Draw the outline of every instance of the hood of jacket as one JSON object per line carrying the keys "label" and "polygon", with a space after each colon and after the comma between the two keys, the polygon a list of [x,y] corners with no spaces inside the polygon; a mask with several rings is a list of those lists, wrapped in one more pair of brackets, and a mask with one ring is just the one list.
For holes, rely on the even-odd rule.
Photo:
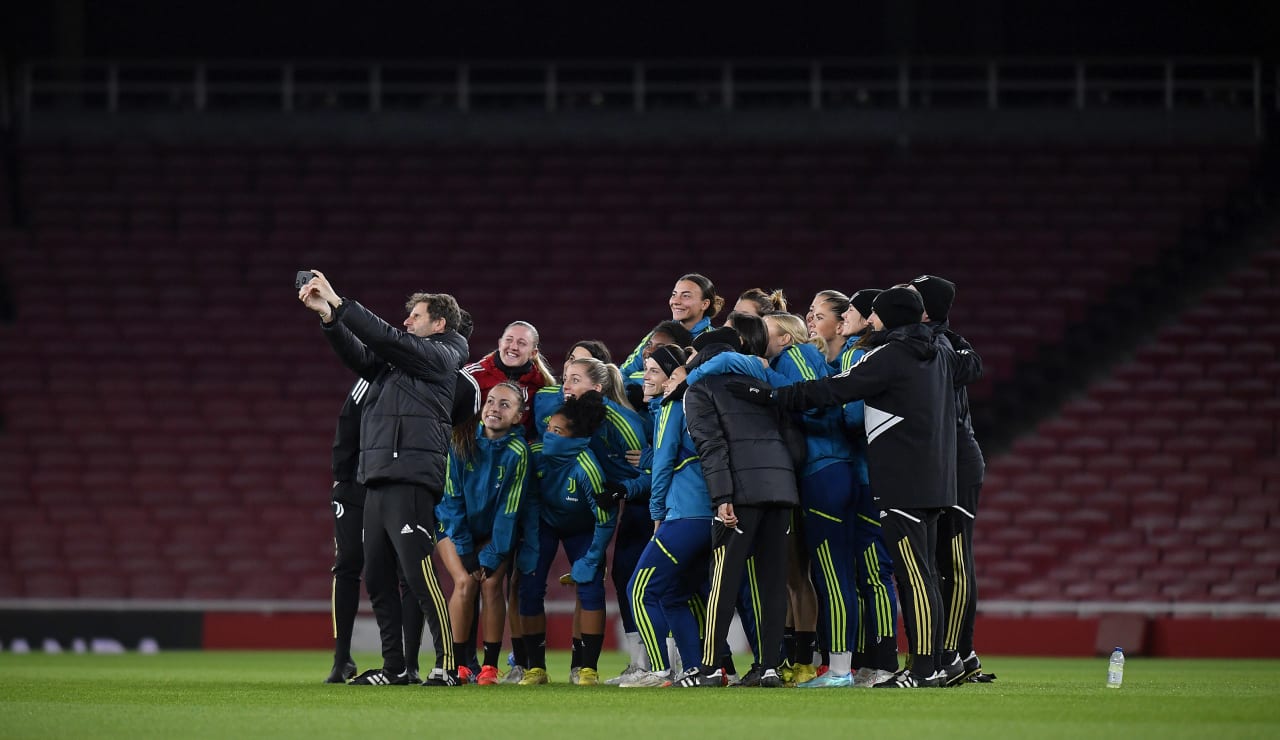
{"label": "hood of jacket", "polygon": [[588,448],[591,438],[585,437],[565,437],[547,430],[542,437],[543,454],[548,460],[556,461],[571,460]]}
{"label": "hood of jacket", "polygon": [[929,325],[921,323],[914,323],[895,328],[887,332],[885,338],[886,342],[893,342],[901,344],[916,358],[922,360],[932,359],[938,352],[937,340],[934,332]]}
{"label": "hood of jacket", "polygon": [[469,347],[467,340],[454,330],[448,330],[438,334],[432,335],[427,338],[436,341],[441,342],[452,348],[459,355],[455,369],[460,369],[468,363]]}

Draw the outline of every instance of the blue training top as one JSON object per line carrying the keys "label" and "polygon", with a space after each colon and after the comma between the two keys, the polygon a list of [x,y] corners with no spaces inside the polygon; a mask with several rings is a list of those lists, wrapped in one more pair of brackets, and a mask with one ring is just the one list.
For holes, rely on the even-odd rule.
{"label": "blue training top", "polygon": [[662,399],[656,399],[650,404],[656,415],[652,471],[652,488],[649,509],[652,520],[659,521],[682,519],[711,519],[714,511],[694,442],[687,429],[683,400],[662,403]]}
{"label": "blue training top", "polygon": [[559,534],[568,535],[594,532],[591,546],[582,559],[589,564],[597,566],[603,563],[607,546],[616,524],[617,512],[613,507],[600,508],[594,495],[602,492],[604,477],[599,464],[589,449],[587,438],[563,437],[553,432],[546,432],[541,443],[531,446],[538,488],[536,523],[538,527],[550,527]]}
{"label": "blue training top", "polygon": [[[842,423],[846,437],[849,441],[854,467],[855,481],[861,484],[869,484],[869,478],[866,453],[867,449],[864,415],[864,404],[861,399],[843,404]],[[865,349],[853,347],[861,337],[854,336],[848,339],[838,359],[840,373],[848,372],[866,353]]]}
{"label": "blue training top", "polygon": [[437,509],[442,526],[460,556],[474,552],[476,543],[488,540],[478,553],[480,565],[495,571],[512,551],[516,543],[517,527],[529,474],[529,452],[519,425],[497,440],[489,440],[484,433],[484,426],[478,427],[475,457],[464,462],[452,449],[448,456],[444,494]]}
{"label": "blue training top", "polygon": [[[851,461],[852,453],[843,427],[842,408],[805,410],[799,418],[805,434],[807,451],[805,464],[802,474],[808,476],[834,463]],[[822,353],[814,346],[808,343],[791,345],[771,361],[771,366],[779,373],[789,379],[786,385],[827,377],[832,374],[831,369]]]}
{"label": "blue training top", "polygon": [[[644,360],[643,351],[652,337],[652,332],[648,332],[619,368],[624,379],[624,384],[631,385],[642,383],[644,367]],[[711,318],[704,315],[694,326],[690,331],[694,339],[704,332],[711,328]]]}
{"label": "blue training top", "polygon": [[[619,482],[627,486],[627,500],[642,500],[649,490],[649,479],[644,467],[645,457],[644,450],[648,447],[644,421],[636,412],[605,397],[606,416],[605,421],[590,440],[590,447],[604,475],[604,480]],[[545,437],[547,422],[564,404],[563,391],[558,387],[554,394],[543,394],[550,389],[544,388],[535,395],[535,426],[539,434]],[[632,466],[626,461],[625,454],[629,450],[642,450],[641,467]]]}

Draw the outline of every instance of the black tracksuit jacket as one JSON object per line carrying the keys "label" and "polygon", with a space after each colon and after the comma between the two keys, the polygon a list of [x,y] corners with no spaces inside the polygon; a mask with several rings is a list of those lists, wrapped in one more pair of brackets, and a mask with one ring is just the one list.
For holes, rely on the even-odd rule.
{"label": "black tracksuit jacket", "polygon": [[970,350],[956,351],[938,341],[928,326],[918,323],[895,328],[880,336],[881,344],[870,349],[854,366],[844,373],[775,390],[776,403],[788,410],[829,407],[860,399],[864,401],[870,483],[882,509],[930,509],[956,505],[956,415],[955,388],[980,378],[982,369],[980,357]]}
{"label": "black tracksuit jacket", "polygon": [[357,480],[368,487],[396,483],[424,486],[438,499],[444,488],[457,371],[467,359],[467,341],[453,330],[423,338],[390,326],[355,301],[347,299],[335,311],[335,319],[324,327],[325,336],[346,365],[372,385],[360,421],[360,451]]}

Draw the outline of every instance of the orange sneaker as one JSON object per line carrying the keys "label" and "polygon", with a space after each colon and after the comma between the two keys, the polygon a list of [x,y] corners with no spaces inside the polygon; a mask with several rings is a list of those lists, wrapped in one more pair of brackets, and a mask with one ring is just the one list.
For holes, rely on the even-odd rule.
{"label": "orange sneaker", "polygon": [[470,668],[464,665],[459,665],[457,668],[459,683],[463,685],[468,684],[476,683],[476,679]]}
{"label": "orange sneaker", "polygon": [[486,665],[481,668],[476,681],[480,685],[496,685],[501,681],[496,666]]}

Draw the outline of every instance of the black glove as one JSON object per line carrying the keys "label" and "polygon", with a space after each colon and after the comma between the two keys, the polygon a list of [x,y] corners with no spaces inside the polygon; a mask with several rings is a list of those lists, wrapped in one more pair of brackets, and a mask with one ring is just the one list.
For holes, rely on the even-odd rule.
{"label": "black glove", "polygon": [[598,506],[602,508],[609,506],[613,506],[616,502],[625,499],[627,495],[627,490],[624,484],[619,482],[605,481],[602,485],[602,491],[594,494]]}
{"label": "black glove", "polygon": [[614,501],[620,501],[626,499],[628,495],[628,489],[622,482],[605,481],[603,485],[604,489],[611,495]]}
{"label": "black glove", "polygon": [[644,410],[647,405],[644,399],[644,390],[642,385],[636,384],[629,384],[625,386],[625,396],[632,407],[638,411]]}
{"label": "black glove", "polygon": [[688,388],[688,379],[681,381],[671,393],[662,400],[662,404],[664,405],[668,403],[680,401]]}
{"label": "black glove", "polygon": [[467,573],[473,573],[481,568],[477,553],[473,552],[463,554],[459,554],[459,557]]}
{"label": "black glove", "polygon": [[772,406],[776,403],[773,391],[739,381],[729,381],[724,387],[735,397],[762,406]]}
{"label": "black glove", "polygon": [[943,333],[949,340],[956,351],[973,350],[972,345],[962,336],[948,328]]}

